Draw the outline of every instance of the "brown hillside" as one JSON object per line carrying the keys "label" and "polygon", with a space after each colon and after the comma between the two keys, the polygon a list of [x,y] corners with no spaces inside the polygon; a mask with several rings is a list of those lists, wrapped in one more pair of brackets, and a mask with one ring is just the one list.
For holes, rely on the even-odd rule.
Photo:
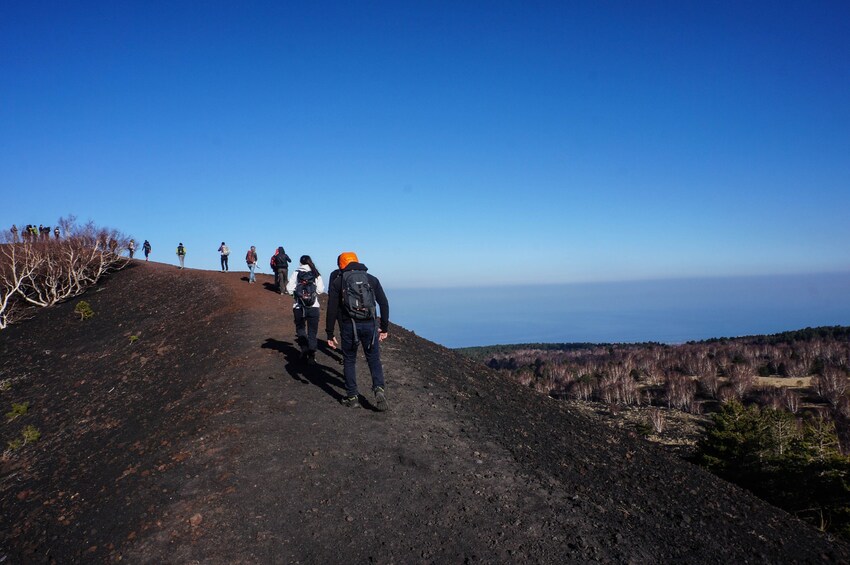
{"label": "brown hillside", "polygon": [[[0,460],[0,563],[122,561],[136,563],[518,562],[751,563],[850,561],[850,548],[748,494],[631,436],[595,423],[555,402],[504,380],[487,369],[394,325],[382,347],[391,411],[344,409],[338,402],[343,392],[338,354],[324,350],[313,368],[297,363],[290,299],[270,291],[268,275],[248,286],[243,274],[180,270],[161,264],[137,263],[84,295],[96,316],[82,322],[73,312],[77,300],[38,313],[35,318],[0,332],[0,380],[10,384],[0,394],[4,414],[15,403],[30,402],[28,412],[0,427],[4,446],[32,424],[42,437]],[[368,371],[360,360],[361,393],[368,391]]]}

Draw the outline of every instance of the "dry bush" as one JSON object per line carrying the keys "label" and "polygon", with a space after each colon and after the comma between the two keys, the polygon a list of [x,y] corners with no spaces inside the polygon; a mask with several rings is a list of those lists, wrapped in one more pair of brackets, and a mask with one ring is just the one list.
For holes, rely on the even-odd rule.
{"label": "dry bush", "polygon": [[787,410],[793,414],[797,414],[800,409],[801,398],[799,393],[789,388],[784,388],[782,394],[782,403]]}
{"label": "dry bush", "polygon": [[10,242],[0,245],[0,330],[19,318],[25,305],[46,307],[79,295],[96,282],[107,272],[122,268],[128,261],[119,255],[120,246],[125,245],[128,239],[117,231],[98,228],[91,222],[81,227],[76,226],[73,216],[59,220],[67,237],[63,239],[26,239],[19,243]]}
{"label": "dry bush", "polygon": [[737,398],[741,399],[751,390],[755,383],[755,378],[750,367],[743,364],[732,364],[729,368],[729,382]]}
{"label": "dry bush", "polygon": [[648,410],[650,423],[652,427],[656,434],[661,434],[664,430],[666,426],[666,419],[665,415],[662,410],[656,407],[652,407],[649,411]]}
{"label": "dry bush", "polygon": [[584,375],[574,382],[570,388],[569,395],[576,400],[588,401],[592,398],[594,389],[593,379],[586,375]]}
{"label": "dry bush", "polygon": [[687,410],[691,408],[696,394],[696,384],[693,379],[687,376],[672,372],[667,375],[665,383],[665,396],[669,407],[683,410]]}
{"label": "dry bush", "polygon": [[839,406],[842,400],[846,395],[850,381],[845,373],[841,370],[834,367],[828,367],[824,369],[823,373],[812,378],[811,385],[817,394],[834,408]]}

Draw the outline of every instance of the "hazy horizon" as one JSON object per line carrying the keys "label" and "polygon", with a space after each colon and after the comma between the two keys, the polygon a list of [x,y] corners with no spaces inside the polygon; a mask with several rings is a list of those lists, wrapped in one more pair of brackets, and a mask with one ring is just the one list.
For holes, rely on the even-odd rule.
{"label": "hazy horizon", "polygon": [[776,333],[816,326],[850,325],[850,272],[795,275],[697,278],[666,280],[555,284],[527,288],[533,291],[528,299],[521,297],[522,286],[450,289],[388,289],[392,320],[426,338],[449,347],[459,347],[522,343],[555,343],[578,342],[617,343],[654,341],[671,344],[713,338]]}

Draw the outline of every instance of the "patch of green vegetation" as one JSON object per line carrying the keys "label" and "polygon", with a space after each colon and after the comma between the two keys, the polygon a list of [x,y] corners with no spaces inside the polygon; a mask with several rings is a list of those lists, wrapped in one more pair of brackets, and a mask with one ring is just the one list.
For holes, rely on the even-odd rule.
{"label": "patch of green vegetation", "polygon": [[7,421],[11,421],[19,417],[24,415],[28,412],[29,406],[29,401],[20,404],[16,403],[12,403],[12,410],[6,414]]}
{"label": "patch of green vegetation", "polygon": [[22,440],[20,439],[15,439],[8,442],[7,447],[9,451],[15,451],[21,448],[24,444]]}
{"label": "patch of green vegetation", "polygon": [[24,428],[22,434],[24,439],[24,443],[33,443],[39,440],[41,436],[41,432],[33,425],[29,425]]}
{"label": "patch of green vegetation", "polygon": [[137,335],[130,335],[129,338],[130,344],[132,344],[136,342],[139,338],[139,336]]}
{"label": "patch of green vegetation", "polygon": [[94,312],[90,304],[86,301],[80,300],[75,307],[74,312],[79,315],[81,320],[89,319],[94,316]]}
{"label": "patch of green vegetation", "polygon": [[850,458],[840,455],[838,448],[838,440],[834,422],[821,416],[808,416],[800,423],[788,412],[743,405],[736,400],[723,405],[712,417],[713,425],[698,445],[697,462],[716,474],[749,490],[761,498],[812,523],[819,528],[850,539]]}

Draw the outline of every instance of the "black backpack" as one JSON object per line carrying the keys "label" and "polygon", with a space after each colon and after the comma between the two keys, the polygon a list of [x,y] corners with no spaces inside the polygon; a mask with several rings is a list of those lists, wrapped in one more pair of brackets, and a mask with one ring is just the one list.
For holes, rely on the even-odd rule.
{"label": "black backpack", "polygon": [[342,271],[342,300],[343,306],[349,317],[355,320],[371,320],[376,318],[377,306],[374,290],[369,281],[367,272],[362,270]]}
{"label": "black backpack", "polygon": [[312,307],[317,297],[316,276],[310,271],[298,271],[296,279],[296,287],[294,293],[295,298],[305,307]]}

